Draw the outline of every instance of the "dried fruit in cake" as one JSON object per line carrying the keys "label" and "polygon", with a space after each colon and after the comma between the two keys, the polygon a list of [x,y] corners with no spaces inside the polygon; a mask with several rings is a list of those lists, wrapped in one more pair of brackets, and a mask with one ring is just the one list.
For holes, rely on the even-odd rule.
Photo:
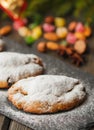
{"label": "dried fruit in cake", "polygon": [[43,73],[43,65],[42,61],[38,56],[31,54],[25,54],[10,52],[1,52],[0,55],[0,88],[7,88],[9,87],[14,83],[21,79],[26,78],[31,76],[35,76]]}

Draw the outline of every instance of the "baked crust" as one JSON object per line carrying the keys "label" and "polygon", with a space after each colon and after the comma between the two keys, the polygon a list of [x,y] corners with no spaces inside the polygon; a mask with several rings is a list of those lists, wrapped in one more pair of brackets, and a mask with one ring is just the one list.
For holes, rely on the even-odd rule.
{"label": "baked crust", "polygon": [[38,56],[31,54],[23,54],[19,53],[7,52],[1,52],[0,55],[0,88],[8,88],[14,83],[21,79],[26,78],[33,76],[35,76],[39,75],[43,73],[43,65],[42,61]]}
{"label": "baked crust", "polygon": [[81,83],[76,79],[64,76],[46,75],[41,75],[35,77],[21,80],[14,84],[8,91],[8,97],[9,101],[11,101],[13,105],[17,107],[17,108],[25,111],[26,112],[41,114],[46,113],[52,113],[60,111],[64,111],[69,110],[77,106],[84,101],[86,94],[85,89],[82,83]]}

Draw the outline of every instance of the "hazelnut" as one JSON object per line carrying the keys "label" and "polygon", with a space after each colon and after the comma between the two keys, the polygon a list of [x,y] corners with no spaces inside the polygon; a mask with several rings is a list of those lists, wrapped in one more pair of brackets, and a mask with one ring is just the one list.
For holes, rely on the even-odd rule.
{"label": "hazelnut", "polygon": [[47,49],[54,51],[55,51],[59,49],[59,44],[58,43],[49,41],[48,43],[47,41]]}
{"label": "hazelnut", "polygon": [[46,50],[46,42],[39,42],[37,46],[37,50],[40,52],[45,52]]}
{"label": "hazelnut", "polygon": [[45,39],[53,41],[55,41],[59,40],[59,38],[55,32],[51,32],[47,33],[43,33],[45,34],[43,35]]}
{"label": "hazelnut", "polygon": [[8,34],[10,31],[11,33],[12,27],[9,25],[7,25],[3,27],[0,29],[0,35],[2,36]]}

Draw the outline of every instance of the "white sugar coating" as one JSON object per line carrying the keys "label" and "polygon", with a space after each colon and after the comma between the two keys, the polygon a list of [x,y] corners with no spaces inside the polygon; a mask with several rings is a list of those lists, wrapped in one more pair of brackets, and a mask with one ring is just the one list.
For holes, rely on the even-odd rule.
{"label": "white sugar coating", "polygon": [[8,67],[12,66],[16,66],[16,67],[20,65],[24,65],[27,61],[28,63],[28,57],[30,61],[30,62],[34,62],[34,58],[40,58],[33,54],[26,54],[11,52],[1,52],[0,55],[0,66],[10,66]]}
{"label": "white sugar coating", "polygon": [[7,81],[8,77],[10,77],[10,79],[14,82],[19,80],[19,79],[34,75],[41,72],[42,70],[43,72],[43,67],[37,63],[36,64],[36,60],[40,60],[40,58],[35,55],[31,54],[23,54],[19,53],[7,52],[1,52],[0,55],[0,81]]}
{"label": "white sugar coating", "polygon": [[78,79],[76,79],[64,76],[52,75],[41,75],[39,76],[33,77],[25,79],[19,81],[13,85],[15,89],[18,88],[19,88],[23,91],[26,92],[26,95],[24,95],[19,92],[15,94],[14,94],[13,98],[18,102],[27,101],[25,102],[29,103],[33,101],[36,101],[47,102],[52,105],[53,104],[59,102],[70,102],[75,98],[82,99],[85,95],[85,91],[83,91],[84,87],[82,83],[80,83]]}

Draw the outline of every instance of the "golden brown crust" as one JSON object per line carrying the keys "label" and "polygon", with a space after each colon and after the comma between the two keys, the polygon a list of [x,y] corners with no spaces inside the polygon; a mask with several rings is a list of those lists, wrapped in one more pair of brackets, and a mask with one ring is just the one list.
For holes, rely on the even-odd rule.
{"label": "golden brown crust", "polygon": [[[22,80],[13,85],[8,91],[8,98],[10,102],[19,109],[20,109],[26,112],[41,114],[46,113],[52,113],[60,111],[64,111],[69,110],[77,106],[84,101],[86,93],[85,94],[84,88],[81,83],[80,85],[78,81],[71,78],[70,80],[69,80],[72,87],[68,88],[70,87],[66,88],[67,86],[64,88],[61,87],[64,84],[61,84],[62,80],[61,78],[61,81],[60,80],[61,77],[62,79],[62,76],[57,78],[59,78],[59,84],[60,86],[57,85],[57,79],[56,83],[53,79],[52,84],[51,83],[52,78],[51,80],[44,81],[49,77],[49,79],[50,79],[51,75],[48,75],[48,77],[46,75],[43,75],[39,76]],[[38,80],[42,82],[36,82],[38,78],[43,80]],[[72,79],[74,83],[74,88],[71,81]],[[68,78],[67,79],[65,82],[66,83],[67,82]],[[56,77],[54,76],[51,77],[54,79],[53,77]],[[47,87],[44,85],[48,85]],[[56,88],[57,86],[58,89],[57,89]],[[56,91],[54,91],[55,89],[56,89]],[[44,82],[45,82],[47,83],[43,83]],[[26,86],[23,85],[25,84]],[[62,81],[64,82],[64,80]],[[37,83],[37,87],[36,85]],[[49,85],[50,83],[50,87]],[[55,88],[55,84],[56,86]],[[63,88],[63,92],[62,90]]]}
{"label": "golden brown crust", "polygon": [[[10,87],[8,82],[2,81],[0,81],[0,89],[6,89]],[[25,78],[24,76],[19,78],[19,80],[33,76],[31,77],[34,77],[40,75],[44,72],[43,71],[41,72],[42,71],[38,72],[35,74],[32,75],[28,74]],[[17,82],[17,81],[16,80],[16,82]],[[14,81],[14,83],[15,83],[15,82]]]}
{"label": "golden brown crust", "polygon": [[39,57],[33,54],[25,54],[10,52],[1,52],[0,55],[0,89],[3,88],[8,88],[13,84],[21,79],[27,78],[32,76],[36,76],[42,74],[44,69],[42,61]]}
{"label": "golden brown crust", "polygon": [[19,102],[16,102],[12,96],[11,94],[8,98],[10,102],[11,101],[14,105],[15,106],[19,109],[24,110],[26,112],[35,113],[39,114],[48,113],[52,113],[60,111],[64,111],[69,110],[77,106],[84,101],[85,98],[81,99],[82,100],[77,99],[73,100],[74,101],[67,103],[61,102],[55,103],[57,104],[50,105],[46,102],[35,101],[30,103],[31,104],[27,104],[25,101],[21,102],[17,103]]}

